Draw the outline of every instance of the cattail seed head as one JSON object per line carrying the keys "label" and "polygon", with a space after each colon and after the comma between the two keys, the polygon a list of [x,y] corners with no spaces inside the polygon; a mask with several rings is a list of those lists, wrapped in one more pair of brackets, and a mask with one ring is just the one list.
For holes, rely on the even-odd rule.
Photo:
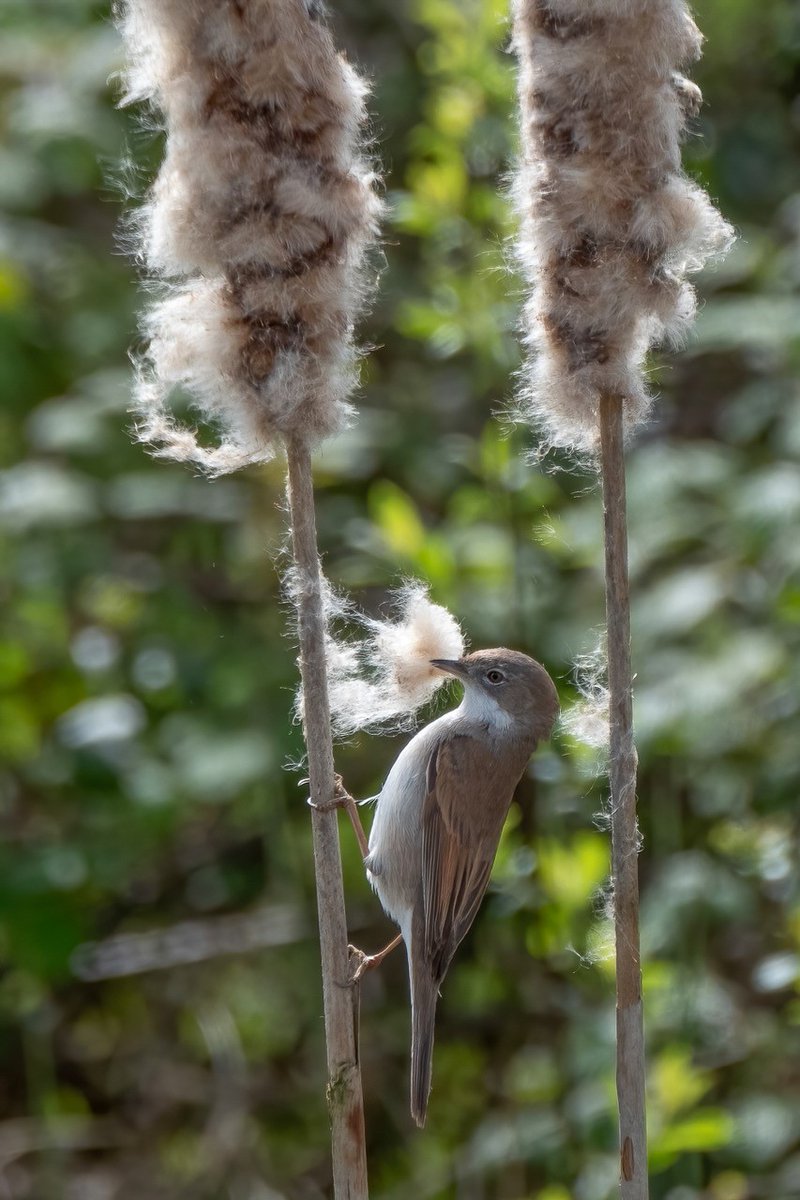
{"label": "cattail seed head", "polygon": [[[357,358],[353,343],[353,324],[364,294],[362,267],[366,247],[375,233],[380,208],[373,175],[360,152],[365,86],[335,48],[317,0],[123,0],[120,20],[130,59],[125,102],[146,100],[163,115],[167,138],[164,161],[139,220],[141,253],[147,272],[163,282],[163,295],[149,308],[143,323],[148,347],[140,367],[137,389],[138,435],[164,456],[192,461],[213,475],[271,457],[278,439],[297,435],[312,443],[341,429],[347,420]],[[176,420],[168,403],[175,389],[181,389],[200,413],[220,430],[220,445],[208,448]]]}
{"label": "cattail seed head", "polygon": [[533,293],[526,310],[526,341],[531,352],[521,408],[542,430],[548,443],[584,453],[596,450],[600,395],[620,396],[629,429],[646,415],[650,401],[643,375],[644,354],[658,340],[679,340],[694,314],[695,298],[685,276],[728,247],[733,233],[702,192],[681,169],[680,140],[687,118],[699,109],[700,91],[676,70],[700,54],[701,38],[683,0],[515,0],[514,43],[518,57],[522,152],[514,192],[522,226],[518,256]]}

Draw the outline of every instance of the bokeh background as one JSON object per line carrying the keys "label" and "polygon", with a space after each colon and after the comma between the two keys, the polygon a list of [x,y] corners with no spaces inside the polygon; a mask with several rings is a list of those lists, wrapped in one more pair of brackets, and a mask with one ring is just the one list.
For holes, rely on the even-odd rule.
{"label": "bokeh background", "polygon": [[[129,348],[136,344],[136,275],[114,240],[124,199],[133,204],[159,157],[159,138],[113,107],[121,49],[106,5],[82,0],[3,0],[0,9],[0,523],[2,615],[0,642],[0,1196],[5,1200],[316,1200],[330,1193],[321,1008],[309,826],[291,709],[296,670],[275,568],[286,538],[280,465],[212,483],[151,460],[128,440]],[[728,260],[701,280],[703,311],[685,352],[652,364],[661,401],[630,457],[631,547],[643,855],[641,861],[654,1200],[785,1200],[800,1196],[800,892],[797,872],[800,705],[800,16],[793,0],[700,0],[697,15],[709,43],[696,75],[708,101],[685,156],[741,235]],[[405,572],[429,580],[435,597],[456,611],[475,646],[509,643],[543,658],[570,704],[574,659],[593,648],[602,619],[600,500],[591,476],[525,464],[531,436],[494,420],[512,396],[520,284],[505,271],[512,226],[503,188],[514,150],[513,79],[504,0],[341,0],[335,11],[338,36],[373,80],[374,133],[390,204],[381,292],[364,334],[377,348],[366,363],[358,424],[319,456],[319,528],[328,575],[374,613]],[[407,1117],[408,989],[400,955],[362,987],[361,1037],[373,1195],[389,1200],[604,1200],[614,1194],[613,978],[604,913],[609,841],[600,821],[605,787],[592,755],[564,732],[535,757],[510,818],[487,901],[447,980],[440,1011],[430,1125],[420,1134]],[[342,829],[353,940],[374,950],[391,932],[362,876],[354,840]],[[360,736],[338,750],[338,765],[355,794],[374,795],[401,742]]]}

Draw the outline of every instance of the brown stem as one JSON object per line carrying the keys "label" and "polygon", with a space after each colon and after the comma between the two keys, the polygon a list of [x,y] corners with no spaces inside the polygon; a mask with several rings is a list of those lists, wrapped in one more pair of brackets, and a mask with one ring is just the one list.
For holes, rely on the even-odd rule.
{"label": "brown stem", "polygon": [[622,1200],[648,1200],[646,1130],[644,1037],[639,935],[638,834],[636,814],[637,757],[633,738],[630,642],[630,607],[627,554],[627,525],[622,403],[618,396],[602,396],[600,414],[605,548],[606,600],[610,710],[610,782],[616,954],[617,1078]]}
{"label": "brown stem", "polygon": [[311,812],[319,923],[328,1075],[327,1096],[330,1116],[335,1200],[367,1200],[368,1193],[362,1087],[356,1042],[356,990],[351,984],[337,814],[334,806],[335,780],[325,657],[325,628],[315,518],[311,456],[306,442],[298,436],[287,441],[289,500],[294,564],[297,576],[297,603],[301,674],[304,700],[304,732],[307,750],[312,806]]}

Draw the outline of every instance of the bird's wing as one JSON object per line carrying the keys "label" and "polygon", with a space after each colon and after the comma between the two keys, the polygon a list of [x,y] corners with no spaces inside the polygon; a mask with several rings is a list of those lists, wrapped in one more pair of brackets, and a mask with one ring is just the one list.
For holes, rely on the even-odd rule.
{"label": "bird's wing", "polygon": [[437,741],[427,765],[427,784],[422,823],[423,887],[425,956],[437,981],[442,979],[456,948],[472,924],[485,893],[504,821],[525,762],[517,772],[492,754],[486,743],[467,734],[457,733]]}

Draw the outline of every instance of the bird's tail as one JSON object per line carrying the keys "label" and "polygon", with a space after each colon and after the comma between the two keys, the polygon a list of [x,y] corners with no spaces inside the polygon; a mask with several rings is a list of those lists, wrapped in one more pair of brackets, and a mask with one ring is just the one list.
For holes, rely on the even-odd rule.
{"label": "bird's tail", "polygon": [[415,963],[412,969],[411,989],[412,1023],[410,1100],[411,1114],[418,1127],[423,1127],[425,1123],[431,1084],[435,1015],[438,996],[437,984],[430,972],[430,968],[423,963]]}

